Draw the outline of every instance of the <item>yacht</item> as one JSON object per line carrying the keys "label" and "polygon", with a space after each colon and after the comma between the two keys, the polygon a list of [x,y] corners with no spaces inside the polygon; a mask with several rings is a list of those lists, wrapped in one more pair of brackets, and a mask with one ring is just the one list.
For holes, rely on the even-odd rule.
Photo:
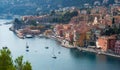
{"label": "yacht", "polygon": [[33,35],[28,34],[24,36],[27,38],[33,38]]}

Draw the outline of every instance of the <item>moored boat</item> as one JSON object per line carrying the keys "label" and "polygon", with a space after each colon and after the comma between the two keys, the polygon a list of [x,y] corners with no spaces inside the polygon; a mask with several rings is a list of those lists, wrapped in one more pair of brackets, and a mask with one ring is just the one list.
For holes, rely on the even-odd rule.
{"label": "moored boat", "polygon": [[33,38],[33,35],[29,34],[25,35],[26,38]]}

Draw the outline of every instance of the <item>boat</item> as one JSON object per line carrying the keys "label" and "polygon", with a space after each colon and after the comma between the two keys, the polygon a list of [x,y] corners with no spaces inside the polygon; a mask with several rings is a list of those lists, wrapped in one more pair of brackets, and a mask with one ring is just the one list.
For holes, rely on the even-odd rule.
{"label": "boat", "polygon": [[45,47],[47,49],[50,47]]}
{"label": "boat", "polygon": [[29,52],[28,48],[26,51],[27,52]]}
{"label": "boat", "polygon": [[26,38],[33,38],[33,35],[29,34],[25,35]]}
{"label": "boat", "polygon": [[53,50],[53,54],[52,58],[55,59],[57,58],[54,53],[54,47]]}
{"label": "boat", "polygon": [[40,38],[44,38],[45,36],[42,34],[39,35]]}
{"label": "boat", "polygon": [[58,57],[54,56],[52,58],[56,59]]}
{"label": "boat", "polygon": [[99,55],[102,53],[100,52],[96,53]]}
{"label": "boat", "polygon": [[12,27],[9,28],[10,31],[14,31],[14,28]]}
{"label": "boat", "polygon": [[61,54],[61,52],[58,52],[58,54]]}
{"label": "boat", "polygon": [[28,50],[29,47],[26,41],[26,52],[29,52],[29,48]]}
{"label": "boat", "polygon": [[26,48],[29,48],[28,44],[26,42]]}

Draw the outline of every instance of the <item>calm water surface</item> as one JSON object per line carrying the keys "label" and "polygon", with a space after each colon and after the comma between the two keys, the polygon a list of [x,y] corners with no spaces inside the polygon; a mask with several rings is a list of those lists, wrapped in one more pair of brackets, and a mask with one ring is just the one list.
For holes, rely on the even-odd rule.
{"label": "calm water surface", "polygon": [[[80,52],[76,49],[69,49],[62,47],[61,46],[58,42],[53,39],[38,38],[26,39],[19,39],[18,36],[17,38],[13,32],[9,31],[9,27],[12,25],[4,25],[0,26],[0,48],[1,50],[2,46],[6,46],[11,50],[12,54],[12,55],[14,59],[19,56],[22,55],[24,56],[24,60],[28,60],[32,63],[33,69],[34,70],[120,70],[120,58],[115,58],[101,55],[93,54],[95,53]],[[5,20],[1,19],[0,22],[0,24],[2,24],[9,21],[11,20]],[[28,43],[29,47],[29,52],[26,52],[26,42]],[[52,58],[53,54],[54,53],[57,57],[57,59],[54,59]],[[45,49],[45,47],[49,47],[49,49]],[[59,55],[58,52],[61,52]],[[54,48],[54,52],[53,50]]]}

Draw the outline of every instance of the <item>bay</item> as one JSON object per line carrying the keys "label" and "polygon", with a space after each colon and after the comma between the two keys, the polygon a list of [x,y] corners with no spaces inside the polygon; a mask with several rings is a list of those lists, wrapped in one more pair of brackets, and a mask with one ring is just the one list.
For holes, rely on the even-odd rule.
{"label": "bay", "polygon": [[[14,59],[19,56],[21,55],[25,56],[24,57],[25,62],[27,60],[32,63],[33,70],[120,70],[120,58],[116,58],[108,56],[93,54],[95,53],[83,52],[78,51],[80,50],[75,49],[71,49],[65,48],[60,45],[60,43],[53,39],[39,38],[24,39],[19,39],[13,32],[9,31],[9,27],[13,26],[11,24],[7,25],[4,25],[3,23],[11,21],[11,20],[4,19],[0,19],[0,24],[2,24],[2,26],[0,26],[0,49],[2,49],[2,47],[6,46],[11,50],[13,58]],[[30,51],[28,52],[26,52],[26,42],[27,42],[29,46],[28,50]],[[56,55],[57,59],[52,59],[53,53]],[[46,47],[50,47],[48,49],[44,48]],[[53,52],[53,48],[54,50],[54,52]]]}

